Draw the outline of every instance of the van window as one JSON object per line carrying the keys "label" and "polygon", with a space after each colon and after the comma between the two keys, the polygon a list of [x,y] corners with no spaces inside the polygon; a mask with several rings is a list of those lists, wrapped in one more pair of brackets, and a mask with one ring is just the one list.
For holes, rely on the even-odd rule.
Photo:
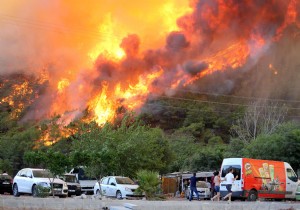
{"label": "van window", "polygon": [[298,180],[298,178],[294,171],[290,168],[287,168],[286,170],[287,176],[289,179],[295,182],[299,181]]}
{"label": "van window", "polygon": [[233,168],[233,174],[235,178],[238,174],[238,179],[236,180],[240,180],[241,178],[241,166],[239,165],[224,165],[222,169],[221,176],[221,177],[225,177],[228,172],[229,172],[230,168]]}

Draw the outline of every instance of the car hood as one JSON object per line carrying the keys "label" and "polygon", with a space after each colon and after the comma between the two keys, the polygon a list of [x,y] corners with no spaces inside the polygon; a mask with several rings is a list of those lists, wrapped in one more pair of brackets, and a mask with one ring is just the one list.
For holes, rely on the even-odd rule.
{"label": "car hood", "polygon": [[66,182],[68,186],[69,185],[80,186],[80,184],[75,182]]}
{"label": "car hood", "polygon": [[35,182],[38,182],[36,183],[40,182],[53,183],[51,182],[61,184],[65,183],[63,180],[56,178],[55,177],[53,181],[53,178],[35,178]]}

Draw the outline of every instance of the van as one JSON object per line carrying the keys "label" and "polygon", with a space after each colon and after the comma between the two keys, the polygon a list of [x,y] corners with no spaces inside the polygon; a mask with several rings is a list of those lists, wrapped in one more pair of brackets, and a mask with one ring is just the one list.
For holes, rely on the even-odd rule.
{"label": "van", "polygon": [[[289,163],[284,162],[280,161],[264,160],[244,158],[228,158],[223,160],[220,172],[221,174],[221,180],[224,180],[225,176],[229,171],[229,169],[233,168],[233,173],[234,177],[239,176],[234,182],[232,186],[232,192],[233,190],[232,198],[239,198],[243,200],[255,201],[259,198],[274,199],[296,199],[296,191],[299,183],[298,178],[296,174],[292,168]],[[221,197],[224,197],[228,192],[226,188],[226,184],[221,182],[220,187],[220,191]]]}

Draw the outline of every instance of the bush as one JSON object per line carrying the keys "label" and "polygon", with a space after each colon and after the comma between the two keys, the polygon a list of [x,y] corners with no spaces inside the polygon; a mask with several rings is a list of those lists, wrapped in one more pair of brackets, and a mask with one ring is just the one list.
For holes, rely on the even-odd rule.
{"label": "bush", "polygon": [[50,189],[51,188],[40,185],[36,185],[36,197],[44,198],[49,196],[50,190]]}
{"label": "bush", "polygon": [[139,187],[136,192],[138,194],[145,194],[146,199],[155,199],[156,195],[156,193],[159,189],[160,180],[159,179],[159,175],[157,172],[146,170],[141,170],[137,172],[137,178],[139,185]]}

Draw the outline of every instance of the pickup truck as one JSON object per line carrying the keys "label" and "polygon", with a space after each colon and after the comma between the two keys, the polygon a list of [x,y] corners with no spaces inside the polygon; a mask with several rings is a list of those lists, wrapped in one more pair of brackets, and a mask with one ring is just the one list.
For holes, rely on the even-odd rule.
{"label": "pickup truck", "polygon": [[96,184],[97,180],[96,178],[87,177],[84,172],[84,167],[76,167],[78,168],[74,168],[68,173],[75,175],[81,187],[81,192],[87,194],[93,194],[94,186]]}

